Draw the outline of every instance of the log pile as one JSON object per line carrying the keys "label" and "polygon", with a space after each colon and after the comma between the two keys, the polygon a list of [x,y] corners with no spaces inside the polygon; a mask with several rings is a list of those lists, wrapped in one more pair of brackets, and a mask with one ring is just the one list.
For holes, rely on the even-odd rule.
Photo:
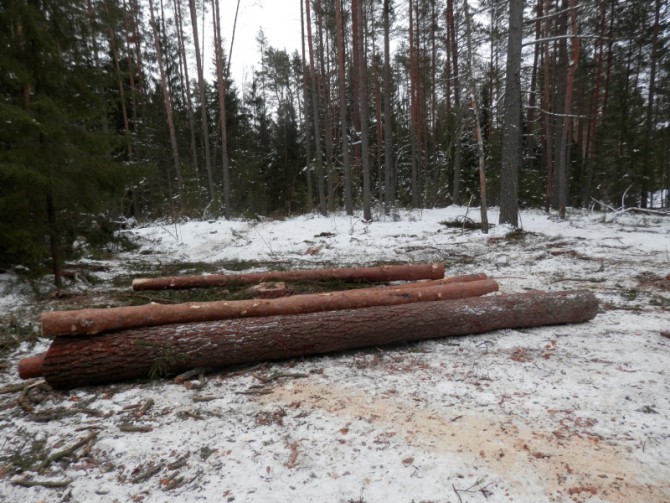
{"label": "log pile", "polygon": [[[42,313],[42,334],[56,337],[47,352],[23,360],[18,364],[21,378],[43,377],[52,387],[61,388],[101,384],[150,376],[158,367],[162,373],[179,373],[198,367],[220,367],[457,335],[476,334],[503,328],[516,328],[587,321],[596,315],[598,303],[590,291],[573,291],[556,293],[536,292],[507,295],[483,296],[498,290],[498,283],[482,274],[438,279],[438,273],[445,274],[443,265],[429,264],[405,269],[404,276],[392,267],[337,270],[327,270],[328,278],[366,279],[380,282],[408,280],[412,282],[398,285],[266,299],[139,306]],[[297,278],[304,279],[306,271],[288,271],[276,276],[272,273],[255,275],[257,281],[293,281]],[[194,284],[192,276],[188,283],[159,277],[152,284],[157,288],[179,288]],[[224,277],[217,274],[218,285],[241,281],[242,275]],[[200,286],[213,286],[210,281],[200,281]]]}

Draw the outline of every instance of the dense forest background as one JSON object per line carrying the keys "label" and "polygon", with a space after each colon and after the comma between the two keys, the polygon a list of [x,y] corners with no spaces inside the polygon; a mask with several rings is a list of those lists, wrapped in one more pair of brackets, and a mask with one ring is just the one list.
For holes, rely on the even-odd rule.
{"label": "dense forest background", "polygon": [[[659,0],[334,0],[301,0],[302,33],[290,34],[302,41],[302,50],[291,53],[272,47],[260,31],[256,40],[261,61],[248,83],[233,82],[228,63],[234,33],[222,33],[218,0],[0,0],[0,266],[53,264],[58,282],[58,264],[74,252],[81,235],[90,243],[108,241],[119,218],[157,219],[280,216],[306,212],[361,211],[365,220],[391,215],[397,207],[421,208],[457,204],[486,205],[500,205],[502,222],[518,225],[518,207],[542,207],[564,219],[566,207],[670,206],[666,193],[670,183],[670,76],[668,4]],[[216,68],[213,75],[205,74],[205,63]]]}

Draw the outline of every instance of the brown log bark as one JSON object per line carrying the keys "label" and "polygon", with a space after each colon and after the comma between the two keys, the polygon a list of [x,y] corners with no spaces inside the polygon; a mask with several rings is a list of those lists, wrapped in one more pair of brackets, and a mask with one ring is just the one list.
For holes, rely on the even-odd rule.
{"label": "brown log bark", "polygon": [[197,367],[219,367],[317,354],[450,336],[482,333],[498,329],[582,322],[592,319],[597,313],[598,303],[593,292],[582,290],[555,293],[535,292],[458,300],[320,313],[154,327],[113,333],[100,337],[57,337],[41,362],[41,372],[47,382],[55,388],[70,388],[83,385],[94,385],[145,377],[159,366],[164,372],[179,373]]}
{"label": "brown log bark", "polygon": [[423,279],[441,279],[444,275],[444,264],[427,264],[387,266],[359,268],[322,269],[289,271],[273,271],[235,275],[217,275],[147,278],[140,278],[133,280],[132,286],[134,290],[152,290],[220,287],[235,284],[244,284],[268,281],[340,280],[345,281],[367,281],[372,282],[411,281]]}
{"label": "brown log bark", "polygon": [[261,299],[174,304],[169,305],[153,304],[102,309],[46,312],[41,315],[42,334],[46,336],[69,335],[92,335],[118,330],[175,323],[201,322],[234,318],[245,318],[363,308],[375,306],[456,299],[483,295],[498,290],[498,284],[493,280],[479,281],[441,285],[431,285],[421,288],[374,288],[293,296],[273,299]]}

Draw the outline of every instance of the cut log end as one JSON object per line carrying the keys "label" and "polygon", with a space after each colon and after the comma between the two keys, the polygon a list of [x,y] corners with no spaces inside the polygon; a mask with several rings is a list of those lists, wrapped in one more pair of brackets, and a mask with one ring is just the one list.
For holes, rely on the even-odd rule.
{"label": "cut log end", "polygon": [[29,379],[41,377],[44,375],[43,370],[43,366],[45,354],[41,354],[25,358],[19,361],[18,368],[19,377],[22,379]]}

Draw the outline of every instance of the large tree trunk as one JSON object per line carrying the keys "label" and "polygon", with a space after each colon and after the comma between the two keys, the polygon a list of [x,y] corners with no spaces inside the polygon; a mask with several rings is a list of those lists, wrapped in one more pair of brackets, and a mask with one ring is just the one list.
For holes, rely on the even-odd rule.
{"label": "large tree trunk", "polygon": [[472,33],[472,20],[470,16],[468,0],[464,0],[464,13],[466,20],[466,32],[468,61],[467,63],[469,87],[473,112],[475,121],[474,127],[477,144],[480,187],[480,204],[481,230],[484,234],[488,233],[487,201],[485,167],[485,155],[484,146],[480,123],[480,114],[474,74],[474,69]]}
{"label": "large tree trunk", "polygon": [[319,208],[322,215],[327,215],[327,204],[323,183],[324,183],[323,168],[323,158],[321,146],[321,132],[319,115],[318,84],[315,68],[315,60],[312,34],[311,15],[310,0],[305,0],[305,20],[307,29],[308,47],[309,56],[310,60],[309,65],[311,89],[312,107],[315,148],[317,185],[319,201]]}
{"label": "large tree trunk", "polygon": [[352,3],[352,9],[356,9],[357,17],[356,15],[357,22],[354,26],[354,35],[358,41],[357,47],[358,53],[358,70],[357,74],[358,80],[360,127],[361,149],[361,155],[363,174],[363,219],[368,222],[372,220],[371,207],[370,163],[369,154],[368,105],[368,94],[367,59],[364,41],[364,29],[366,21],[363,10],[362,0],[355,0]]}
{"label": "large tree trunk", "polygon": [[216,65],[217,85],[221,138],[224,202],[224,215],[226,219],[231,219],[231,198],[230,175],[228,149],[226,104],[225,97],[227,84],[226,80],[228,76],[224,74],[223,53],[223,42],[221,34],[221,25],[219,5],[218,0],[213,0],[214,20],[215,58]]}
{"label": "large tree trunk", "polygon": [[177,186],[181,186],[181,172],[180,161],[173,114],[171,95],[169,85],[165,71],[161,46],[159,38],[158,28],[154,13],[153,1],[150,0],[149,4],[150,12],[150,22],[152,29],[153,37],[159,69],[161,85],[169,131],[170,139],[172,150],[173,159],[175,167],[175,175]]}
{"label": "large tree trunk", "polygon": [[456,40],[453,0],[447,0],[448,49],[451,53],[453,78],[454,100],[455,117],[454,136],[453,188],[452,193],[452,200],[455,205],[460,204],[461,161],[462,144],[461,144],[462,116],[460,94],[460,86],[458,60],[458,50]]}
{"label": "large tree trunk", "polygon": [[42,375],[52,387],[61,388],[101,384],[159,374],[182,372],[198,367],[219,367],[302,356],[458,335],[475,334],[503,328],[518,328],[588,321],[597,314],[598,301],[592,292],[583,290],[555,293],[537,292],[460,300],[298,315],[281,316],[259,319],[229,320],[181,325],[171,325],[118,332],[97,337],[57,337],[46,354],[23,360],[19,365],[19,373],[24,378]]}
{"label": "large tree trunk", "polygon": [[71,311],[43,312],[41,319],[43,336],[86,334],[93,335],[117,330],[176,323],[295,314],[336,310],[355,309],[375,306],[457,299],[484,295],[498,290],[498,284],[493,280],[479,281],[441,285],[418,285],[410,288],[406,287],[369,288],[268,299],[254,299],[250,300],[201,302],[165,305],[161,304]]}
{"label": "large tree trunk", "polygon": [[429,264],[407,265],[358,268],[320,269],[289,271],[273,271],[235,275],[219,275],[185,276],[150,278],[139,278],[134,280],[132,285],[134,290],[150,290],[219,287],[235,284],[241,284],[256,283],[266,281],[286,281],[329,280],[383,282],[396,281],[410,281],[424,279],[441,279],[444,275],[444,264]]}
{"label": "large tree trunk", "polygon": [[384,49],[383,91],[384,95],[384,184],[385,188],[384,209],[386,215],[390,215],[392,209],[395,205],[395,192],[393,148],[392,117],[392,86],[390,56],[390,9],[389,0],[384,0],[383,13]]}
{"label": "large tree trunk", "polygon": [[522,46],[523,10],[523,0],[510,0],[509,33],[507,59],[505,99],[505,110],[503,132],[501,186],[499,223],[518,227],[518,183],[520,156],[521,124],[521,100],[520,79]]}
{"label": "large tree trunk", "polygon": [[210,202],[214,199],[214,182],[211,161],[209,138],[209,127],[207,110],[206,91],[206,85],[204,76],[203,63],[200,47],[199,38],[198,21],[195,0],[189,0],[189,5],[193,34],[193,41],[195,52],[196,65],[198,74],[198,84],[200,103],[201,117],[202,139],[204,147],[205,157],[205,168],[208,179],[208,187]]}
{"label": "large tree trunk", "polygon": [[353,215],[353,205],[349,143],[349,139],[347,123],[347,111],[346,92],[347,90],[345,76],[346,67],[345,54],[344,31],[344,25],[342,5],[342,0],[336,0],[336,37],[338,69],[339,112],[340,116],[342,155],[342,162],[344,186],[344,198],[346,214]]}

